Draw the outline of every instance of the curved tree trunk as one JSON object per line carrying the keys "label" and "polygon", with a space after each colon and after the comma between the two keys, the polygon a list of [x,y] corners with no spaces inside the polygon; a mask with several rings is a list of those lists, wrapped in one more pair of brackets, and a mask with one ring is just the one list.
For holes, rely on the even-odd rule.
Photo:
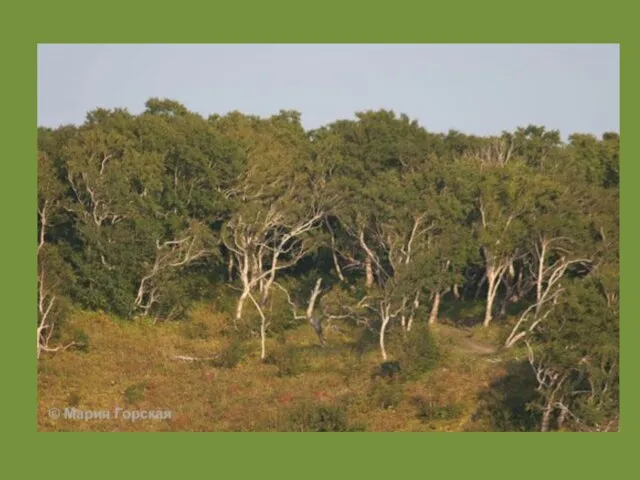
{"label": "curved tree trunk", "polygon": [[487,300],[484,319],[483,324],[484,327],[488,327],[493,318],[492,314],[494,301],[496,296],[497,288],[495,278],[492,274],[487,276],[487,282],[488,286],[487,291]]}
{"label": "curved tree trunk", "polygon": [[238,326],[238,322],[241,320],[243,311],[244,304],[250,292],[249,289],[245,288],[240,296],[237,301],[236,310],[234,318],[234,327],[237,331]]}
{"label": "curved tree trunk", "polygon": [[429,325],[432,325],[436,323],[438,316],[440,302],[441,298],[441,294],[440,292],[436,292],[433,302],[428,322]]}
{"label": "curved tree trunk", "polygon": [[383,312],[382,324],[380,330],[379,339],[379,343],[382,357],[385,362],[388,358],[385,346],[385,332],[388,324],[390,320],[390,315],[389,317],[388,312]]}

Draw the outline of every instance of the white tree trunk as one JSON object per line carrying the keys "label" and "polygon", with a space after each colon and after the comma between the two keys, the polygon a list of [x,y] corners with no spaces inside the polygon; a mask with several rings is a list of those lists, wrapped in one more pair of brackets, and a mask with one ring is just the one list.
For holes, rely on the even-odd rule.
{"label": "white tree trunk", "polygon": [[261,326],[260,330],[261,334],[261,360],[265,361],[266,355],[266,323],[264,317],[261,320]]}
{"label": "white tree trunk", "polygon": [[382,321],[379,334],[379,344],[382,357],[385,362],[388,358],[385,346],[385,334],[387,326],[389,323],[391,318],[390,311],[390,304],[383,302],[381,302],[379,308],[380,317]]}
{"label": "white tree trunk", "polygon": [[255,299],[249,292],[248,296],[255,306],[261,318],[260,332],[261,340],[261,360],[265,361],[266,355],[266,332],[268,327],[268,323],[261,307]]}
{"label": "white tree trunk", "polygon": [[336,251],[335,244],[335,236],[330,224],[329,220],[325,217],[325,223],[329,230],[331,235],[331,247],[332,255],[334,266],[340,282],[344,282],[345,278],[342,273],[341,267],[340,267]]}
{"label": "white tree trunk", "polygon": [[492,268],[488,268],[487,275],[487,300],[484,319],[483,324],[484,327],[488,327],[493,318],[492,313],[493,306],[497,290],[497,285],[495,273]]}
{"label": "white tree trunk", "polygon": [[233,281],[233,273],[234,263],[234,259],[232,254],[229,255],[228,264],[228,281],[231,282]]}
{"label": "white tree trunk", "polygon": [[332,253],[334,265],[336,272],[340,282],[345,282],[345,278],[342,272],[335,250],[332,250]]}
{"label": "white tree trunk", "polygon": [[415,316],[416,313],[420,305],[420,291],[417,291],[413,302],[411,313],[408,320],[407,327],[407,332],[410,332],[412,327]]}
{"label": "white tree trunk", "polygon": [[436,292],[434,298],[429,318],[428,323],[430,325],[432,325],[436,323],[438,315],[441,296],[440,292]]}
{"label": "white tree trunk", "polygon": [[[536,287],[536,301],[524,311],[505,342],[505,347],[510,348],[534,330],[540,322],[544,321],[551,311],[563,291],[560,283],[566,270],[571,264],[589,262],[589,259],[576,259],[568,260],[563,257],[547,267],[548,253],[553,250],[552,242],[562,240],[562,236],[554,239],[547,239],[541,238],[535,249],[535,256],[538,263],[535,275]],[[527,327],[528,320],[531,321]],[[546,311],[543,313],[543,306]]]}
{"label": "white tree trunk", "polygon": [[239,321],[241,320],[243,311],[244,304],[246,300],[250,293],[249,288],[245,286],[237,302],[235,315],[234,318],[234,326],[237,331]]}
{"label": "white tree trunk", "polygon": [[373,286],[374,280],[373,274],[372,261],[371,259],[368,255],[365,260],[366,285],[366,288],[370,288]]}
{"label": "white tree trunk", "polygon": [[489,260],[486,268],[487,290],[487,301],[483,326],[488,327],[493,319],[493,307],[497,294],[498,289],[504,275],[511,262],[504,261],[496,265],[492,260]]}
{"label": "white tree trunk", "polygon": [[549,404],[544,408],[543,412],[541,426],[541,432],[548,432],[550,424],[551,415],[553,411],[553,407]]}
{"label": "white tree trunk", "polygon": [[[557,419],[557,424],[558,430],[562,428],[566,419],[567,409],[562,408],[560,412]],[[559,401],[562,402],[562,399]]]}
{"label": "white tree trunk", "polygon": [[546,242],[542,242],[542,243],[538,259],[538,272],[536,282],[536,318],[540,313],[541,303],[543,292],[544,267],[545,265],[546,249],[547,245]]}
{"label": "white tree trunk", "polygon": [[386,328],[390,320],[390,319],[386,314],[383,318],[382,324],[380,329],[379,342],[382,357],[385,362],[388,358],[385,346],[385,334]]}

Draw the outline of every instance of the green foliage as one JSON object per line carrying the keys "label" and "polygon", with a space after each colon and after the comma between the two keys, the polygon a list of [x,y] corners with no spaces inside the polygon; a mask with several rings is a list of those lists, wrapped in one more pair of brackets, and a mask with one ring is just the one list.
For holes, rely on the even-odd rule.
{"label": "green foliage", "polygon": [[139,402],[144,398],[147,387],[147,385],[145,382],[141,382],[129,386],[125,390],[123,395],[125,400],[128,405],[135,404]]}
{"label": "green foliage", "polygon": [[240,363],[246,354],[246,348],[240,336],[236,334],[229,335],[229,337],[227,342],[220,353],[217,358],[212,361],[213,365],[220,368],[232,369]]}
{"label": "green foliage", "polygon": [[209,325],[201,321],[196,322],[186,322],[183,328],[185,338],[192,340],[197,339],[205,340],[211,338],[212,333]]}
{"label": "green foliage", "polygon": [[369,393],[369,401],[375,408],[388,409],[397,407],[403,399],[403,385],[399,382],[392,382],[380,380],[373,380]]}
{"label": "green foliage", "polygon": [[398,377],[401,373],[401,369],[400,364],[396,361],[386,361],[379,365],[375,370],[371,378],[377,379],[378,378],[392,380]]}
{"label": "green foliage", "polygon": [[377,347],[378,343],[378,337],[375,331],[369,328],[365,328],[361,330],[359,335],[354,343],[353,348],[357,358],[362,358],[366,353],[372,349]]}
{"label": "green foliage", "polygon": [[317,404],[312,402],[304,402],[291,411],[287,419],[279,429],[280,431],[301,432],[351,432],[362,431],[365,429],[358,425],[351,425],[348,421],[346,405]]}
{"label": "green foliage", "polygon": [[416,416],[423,422],[442,421],[457,419],[462,413],[462,406],[458,404],[437,405],[431,400],[418,396],[413,398],[413,403],[417,411]]}
{"label": "green foliage", "polygon": [[305,371],[308,367],[308,361],[304,354],[298,346],[282,341],[275,350],[271,351],[265,359],[265,363],[277,366],[277,375],[281,377],[293,377],[298,375]]}
{"label": "green foliage", "polygon": [[434,335],[429,328],[420,325],[403,335],[396,335],[395,344],[393,345],[394,351],[397,351],[396,357],[401,365],[403,374],[407,379],[414,379],[435,368],[441,358],[441,350]]}
{"label": "green foliage", "polygon": [[525,361],[516,362],[507,364],[507,373],[479,395],[479,407],[475,415],[476,421],[484,419],[489,425],[491,431],[537,431],[540,427],[540,417],[539,412],[531,408],[532,403],[536,400],[537,394],[536,390],[537,384],[531,366]]}
{"label": "green foliage", "polygon": [[[234,318],[240,288],[247,285],[265,315],[266,336],[280,336],[299,326],[317,279],[323,283],[313,315],[327,323],[328,317],[338,317],[355,332],[354,351],[360,361],[379,344],[379,327],[386,320],[388,351],[402,367],[402,379],[418,378],[438,364],[444,351],[421,321],[428,313],[429,297],[442,296],[442,315],[457,323],[479,323],[485,303],[472,297],[489,289],[479,283],[483,273],[502,272],[495,278],[498,301],[515,315],[537,298],[537,261],[545,247],[541,271],[549,273],[565,259],[582,259],[561,272],[556,301],[527,338],[541,363],[567,379],[557,392],[581,423],[595,428],[615,417],[618,406],[619,190],[619,134],[608,132],[600,138],[574,132],[564,144],[559,133],[534,124],[495,136],[478,137],[454,131],[433,134],[405,115],[386,110],[358,112],[355,119],[337,121],[313,131],[304,131],[299,112],[283,110],[267,119],[235,112],[203,118],[172,99],[150,98],[139,116],[122,109],[95,109],[79,127],[38,128],[38,320],[52,326],[50,342],[62,341],[69,303],[125,318],[184,319],[195,302],[213,302],[222,319]],[[514,396],[509,385],[504,396],[490,400],[492,424],[499,429],[532,429],[535,423],[523,409],[527,403],[536,415],[552,400],[552,389],[539,388],[534,395]],[[262,318],[248,299],[241,318],[215,333],[232,334],[216,365],[232,369],[245,355],[241,340],[254,336]],[[292,345],[282,343],[268,358],[282,376],[294,376],[306,369],[304,355]],[[185,337],[207,339],[213,334],[203,321],[184,325]],[[403,335],[399,319],[415,319],[413,331]],[[452,414],[425,406],[425,418]],[[449,293],[454,284],[463,288],[462,299],[452,300]],[[393,393],[380,391],[381,404],[394,404]],[[71,333],[72,341],[89,347],[81,333]],[[550,285],[549,275],[539,285],[543,289]],[[367,266],[372,277],[364,279]]]}
{"label": "green foliage", "polygon": [[74,328],[71,335],[71,340],[74,344],[74,349],[83,352],[88,352],[90,348],[90,340],[88,334],[82,329]]}

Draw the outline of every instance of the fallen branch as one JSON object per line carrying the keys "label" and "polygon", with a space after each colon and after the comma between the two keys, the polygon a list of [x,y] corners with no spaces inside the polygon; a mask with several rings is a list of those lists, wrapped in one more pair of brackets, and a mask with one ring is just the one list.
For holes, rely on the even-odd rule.
{"label": "fallen branch", "polygon": [[195,357],[183,355],[176,355],[171,357],[172,359],[188,361],[201,361],[212,360],[216,359],[220,357],[220,354],[219,354],[212,357]]}

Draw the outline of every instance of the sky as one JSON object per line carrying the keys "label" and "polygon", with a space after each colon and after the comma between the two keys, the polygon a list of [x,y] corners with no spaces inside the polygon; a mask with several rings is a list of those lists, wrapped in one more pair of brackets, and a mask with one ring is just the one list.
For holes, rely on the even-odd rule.
{"label": "sky", "polygon": [[278,113],[282,109],[300,111],[305,128],[312,129],[339,119],[354,119],[354,112],[384,108],[406,114],[434,133],[455,129],[469,134],[490,135],[532,124],[559,130],[565,139],[572,132],[600,134],[609,131],[619,132],[619,46],[615,44],[502,44],[209,44],[189,45],[169,44],[45,44],[38,47],[38,125],[51,127],[82,123],[88,112],[97,108],[126,108],[134,114],[142,112],[146,101],[152,97],[172,99],[205,116],[238,110],[244,113],[265,116]]}

